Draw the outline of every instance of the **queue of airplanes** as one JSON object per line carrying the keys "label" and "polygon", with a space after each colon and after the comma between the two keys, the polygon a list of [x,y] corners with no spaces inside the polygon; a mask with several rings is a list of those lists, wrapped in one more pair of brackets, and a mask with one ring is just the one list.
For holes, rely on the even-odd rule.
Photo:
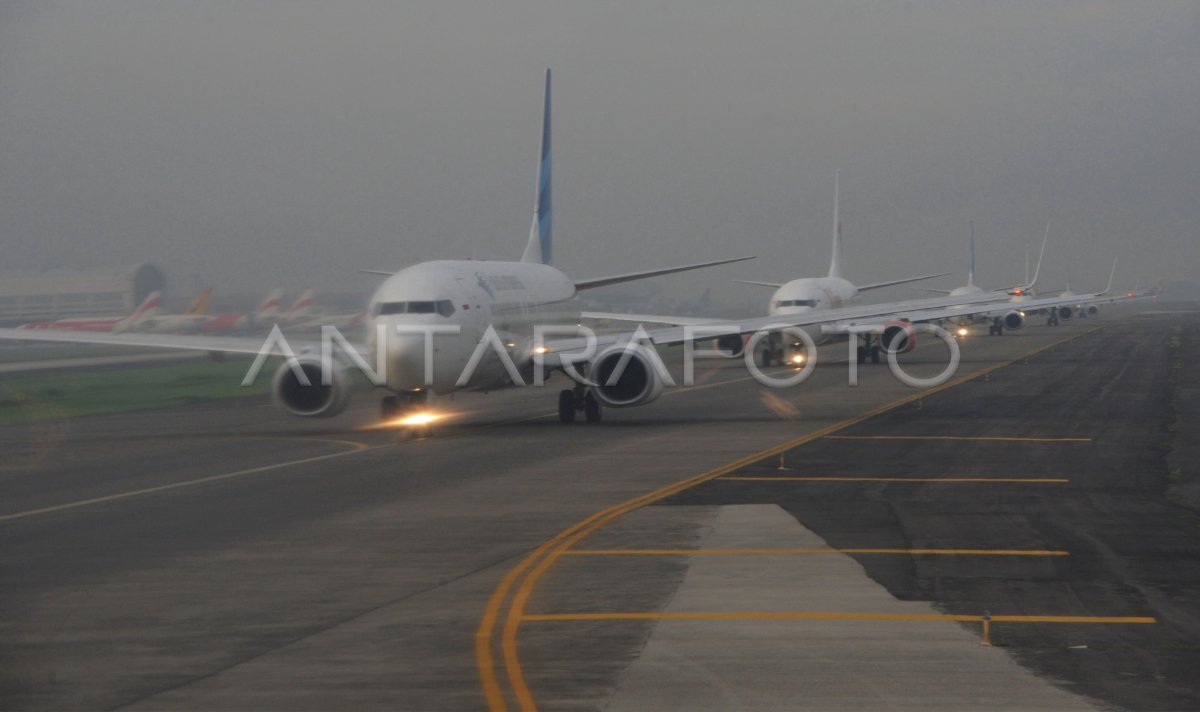
{"label": "queue of airplanes", "polygon": [[[1088,310],[1101,303],[1141,296],[1099,292],[1038,297],[1033,295],[1034,279],[1014,287],[986,290],[974,284],[973,251],[967,286],[937,296],[864,305],[848,304],[863,291],[941,276],[926,275],[858,286],[843,277],[836,180],[832,256],[827,276],[776,283],[755,282],[774,289],[763,315],[732,322],[728,320],[583,312],[578,293],[594,288],[752,259],[738,257],[576,280],[552,265],[551,74],[546,70],[540,152],[530,234],[520,261],[435,260],[396,270],[361,270],[384,277],[362,313],[333,318],[303,310],[280,312],[279,294],[273,292],[251,315],[182,314],[169,323],[156,314],[159,298],[154,294],[130,316],[93,328],[60,322],[0,330],[1,339],[77,342],[262,355],[265,339],[236,332],[247,325],[278,324],[291,331],[318,330],[321,324],[364,327],[365,339],[347,343],[348,353],[334,353],[335,367],[326,374],[322,341],[289,339],[271,385],[276,404],[287,413],[303,417],[330,417],[342,411],[350,399],[354,364],[379,357],[382,416],[401,424],[429,422],[432,400],[461,390],[486,391],[522,384],[545,375],[563,373],[567,386],[558,391],[558,415],[561,422],[601,420],[603,409],[639,406],[655,401],[665,385],[655,347],[695,341],[698,328],[728,356],[743,355],[752,333],[770,331],[761,352],[765,364],[800,364],[806,359],[794,340],[778,337],[781,328],[802,329],[815,343],[829,338],[826,327],[845,330],[866,324],[880,324],[879,330],[842,337],[858,339],[858,362],[879,362],[881,354],[910,352],[917,346],[914,324],[990,320],[994,334],[1023,326],[1027,313]],[[601,335],[589,342],[573,331],[587,317],[638,321],[638,327]],[[201,294],[196,311],[210,298]],[[190,329],[192,333],[155,333]],[[546,338],[546,327],[557,328]]]}
{"label": "queue of airplanes", "polygon": [[78,331],[99,333],[232,334],[268,330],[276,324],[296,332],[314,332],[325,324],[348,328],[361,325],[365,318],[365,310],[350,314],[329,314],[315,306],[315,295],[312,289],[305,289],[286,310],[282,308],[284,289],[273,289],[251,312],[228,312],[210,313],[213,288],[206,288],[196,297],[185,311],[179,314],[164,313],[161,309],[162,295],[160,291],[151,292],[130,314],[120,317],[79,317],[24,324],[18,329],[35,330]]}

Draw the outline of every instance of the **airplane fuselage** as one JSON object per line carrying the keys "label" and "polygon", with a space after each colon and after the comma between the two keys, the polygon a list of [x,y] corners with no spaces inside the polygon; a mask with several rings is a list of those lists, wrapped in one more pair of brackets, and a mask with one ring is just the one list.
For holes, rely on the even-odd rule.
{"label": "airplane fuselage", "polygon": [[[773,294],[768,305],[768,314],[772,316],[790,316],[814,311],[840,308],[848,301],[856,297],[859,293],[854,284],[840,277],[824,277],[820,278],[802,278],[789,281],[778,288]],[[830,341],[831,337],[821,333],[820,328],[806,326],[805,330],[817,345]]]}
{"label": "airplane fuselage", "polygon": [[[514,364],[524,371],[531,363],[536,325],[575,327],[580,321],[580,309],[574,283],[560,270],[544,264],[520,262],[442,260],[416,264],[385,279],[368,303],[367,338],[370,353],[376,353],[375,337],[380,324],[386,328],[386,385],[395,391],[410,392],[427,388],[441,395],[457,389],[484,390],[508,386],[511,381],[500,357],[489,348],[465,385],[455,385],[491,326]],[[432,335],[433,384],[425,384],[425,334],[419,331],[398,334],[398,328],[458,327],[457,333]]]}

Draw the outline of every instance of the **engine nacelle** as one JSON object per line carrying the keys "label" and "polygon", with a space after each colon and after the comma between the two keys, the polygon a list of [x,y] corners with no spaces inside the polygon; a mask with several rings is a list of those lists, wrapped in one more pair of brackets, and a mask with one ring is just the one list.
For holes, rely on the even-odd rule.
{"label": "engine nacelle", "polygon": [[743,355],[747,339],[744,335],[732,334],[728,334],[713,339],[713,348],[727,353],[730,358],[737,358]]}
{"label": "engine nacelle", "polygon": [[1088,316],[1094,316],[1098,314],[1099,310],[1099,306],[1094,304],[1090,304],[1086,306],[1086,312]]}
{"label": "engine nacelle", "polygon": [[591,362],[587,377],[594,385],[591,390],[595,398],[607,407],[627,407],[645,404],[657,399],[663,391],[663,381],[656,369],[658,361],[657,354],[639,344],[628,349],[629,357],[623,370],[618,373],[616,381],[610,385],[609,381],[617,371],[627,351],[625,345],[614,345],[603,351]]}
{"label": "engine nacelle", "polygon": [[916,346],[916,333],[911,323],[900,320],[886,322],[879,338],[880,346],[887,352],[892,352],[899,354],[911,352]]}
{"label": "engine nacelle", "polygon": [[273,397],[277,406],[292,415],[303,417],[332,417],[343,411],[349,401],[351,391],[350,382],[344,369],[334,368],[330,384],[322,384],[322,367],[319,359],[300,357],[297,366],[306,376],[310,385],[304,385],[287,362],[281,364],[273,379]]}
{"label": "engine nacelle", "polygon": [[1069,306],[1062,306],[1058,308],[1058,317],[1062,320],[1068,320],[1072,318],[1074,314],[1074,309]]}
{"label": "engine nacelle", "polygon": [[1016,310],[1012,310],[1005,314],[1002,319],[1003,326],[1010,330],[1018,330],[1024,326],[1025,320],[1025,315],[1022,311]]}

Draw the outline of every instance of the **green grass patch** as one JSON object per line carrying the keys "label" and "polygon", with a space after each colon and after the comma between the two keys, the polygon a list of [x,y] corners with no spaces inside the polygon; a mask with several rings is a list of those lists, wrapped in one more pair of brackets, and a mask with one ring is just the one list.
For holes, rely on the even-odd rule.
{"label": "green grass patch", "polygon": [[201,361],[176,364],[132,367],[101,371],[50,373],[29,377],[0,380],[0,425],[102,413],[125,412],[178,406],[208,400],[256,395],[268,393],[276,359],[268,363],[252,387],[239,386],[252,361],[247,358],[236,358],[225,362]]}

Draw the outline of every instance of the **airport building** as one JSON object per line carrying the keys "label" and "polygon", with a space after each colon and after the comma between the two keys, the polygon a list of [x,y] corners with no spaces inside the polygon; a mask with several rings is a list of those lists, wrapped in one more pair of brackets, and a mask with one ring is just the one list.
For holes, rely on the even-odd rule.
{"label": "airport building", "polygon": [[152,263],[143,263],[124,268],[56,269],[35,273],[0,276],[0,322],[9,324],[72,317],[120,315],[129,313],[152,291],[165,289],[166,280],[162,269]]}

